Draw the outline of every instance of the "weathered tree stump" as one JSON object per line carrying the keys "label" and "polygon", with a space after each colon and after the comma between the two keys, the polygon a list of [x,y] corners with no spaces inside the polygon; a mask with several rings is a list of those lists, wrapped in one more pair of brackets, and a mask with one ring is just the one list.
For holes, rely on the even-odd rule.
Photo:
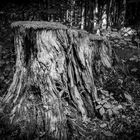
{"label": "weathered tree stump", "polygon": [[[110,59],[111,52],[108,44],[101,38],[93,35],[89,35],[88,32],[69,29],[65,26],[57,23],[20,21],[12,24],[15,34],[14,43],[17,57],[16,60],[16,69],[11,86],[9,87],[8,92],[4,98],[4,112],[10,115],[9,116],[10,124],[19,127],[20,133],[17,134],[20,139],[33,139],[37,137],[41,137],[45,139],[76,139],[76,134],[80,135],[79,131],[81,131],[80,127],[80,124],[76,123],[77,120],[81,122],[86,122],[95,117],[94,110],[94,102],[98,98],[94,78],[96,66],[101,64],[111,68]],[[87,132],[85,130],[82,135]]]}

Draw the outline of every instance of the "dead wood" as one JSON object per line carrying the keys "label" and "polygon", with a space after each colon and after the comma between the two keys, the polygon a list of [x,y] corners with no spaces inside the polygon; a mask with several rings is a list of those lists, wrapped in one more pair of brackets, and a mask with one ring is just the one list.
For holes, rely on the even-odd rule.
{"label": "dead wood", "polygon": [[4,104],[4,112],[9,115],[9,125],[19,126],[20,132],[17,137],[29,139],[36,137],[41,137],[53,139],[74,139],[75,135],[78,137],[83,133],[82,135],[88,135],[88,130],[83,125],[82,123],[87,123],[95,117],[95,102],[98,97],[95,82],[96,65],[98,61],[99,68],[101,65],[111,68],[111,62],[110,58],[111,54],[111,49],[108,43],[105,39],[87,33],[79,30],[69,29],[65,26],[57,23],[20,21],[12,24],[15,35],[14,43],[17,57],[16,60],[16,71],[13,78],[13,81],[6,94],[3,100]]}

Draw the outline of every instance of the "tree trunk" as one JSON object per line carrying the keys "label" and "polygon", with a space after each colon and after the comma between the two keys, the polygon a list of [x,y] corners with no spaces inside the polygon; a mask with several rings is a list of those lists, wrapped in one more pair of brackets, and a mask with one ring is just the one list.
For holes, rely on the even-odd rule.
{"label": "tree trunk", "polygon": [[122,15],[122,19],[121,26],[124,27],[125,25],[126,13],[126,0],[123,0],[123,11],[121,17]]}
{"label": "tree trunk", "polygon": [[81,29],[84,29],[84,23],[85,19],[84,12],[85,14],[85,9],[86,8],[82,7],[82,12],[81,25]]}
{"label": "tree trunk", "polygon": [[94,58],[98,56],[103,64],[110,68],[110,57],[109,59],[110,50],[109,46],[101,39],[93,35],[90,35],[86,32],[68,29],[66,26],[60,24],[44,22],[30,22],[26,21],[20,22],[20,21],[12,24],[15,35],[15,45],[17,57],[16,62],[16,70],[13,79],[13,81],[4,99],[4,112],[9,115],[9,126],[18,126],[20,132],[15,135],[20,139],[33,139],[38,138],[63,140],[80,138],[89,134],[89,130],[87,130],[83,124],[88,122],[95,117],[94,110],[95,105],[94,102],[98,98],[95,84],[94,83]]}

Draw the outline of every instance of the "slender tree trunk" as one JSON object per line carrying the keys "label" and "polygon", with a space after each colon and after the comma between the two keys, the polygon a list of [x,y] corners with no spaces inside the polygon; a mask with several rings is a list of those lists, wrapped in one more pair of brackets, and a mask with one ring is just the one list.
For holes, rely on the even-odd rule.
{"label": "slender tree trunk", "polygon": [[87,14],[87,4],[88,2],[86,0],[84,1],[85,5],[84,3],[85,9],[85,14],[84,12],[85,20],[85,30],[87,26],[87,17],[88,19]]}
{"label": "slender tree trunk", "polygon": [[48,0],[43,0],[43,7],[46,8],[48,7],[46,7],[47,5],[46,6],[47,2],[46,1]]}
{"label": "slender tree trunk", "polygon": [[123,15],[123,20],[121,25],[124,27],[126,16],[126,0],[123,0],[123,6],[124,10]]}
{"label": "slender tree trunk", "polygon": [[113,0],[108,0],[107,8],[108,6],[107,11],[107,28],[111,26],[112,24],[112,4]]}
{"label": "slender tree trunk", "polygon": [[95,1],[94,0],[92,4],[91,17],[91,30],[93,33],[94,27],[94,20],[95,16],[94,18],[95,14],[94,16],[95,5]]}
{"label": "slender tree trunk", "polygon": [[107,20],[107,24],[106,28],[108,28],[109,24],[109,6],[110,8],[109,4],[109,0],[108,0],[106,6],[106,12]]}
{"label": "slender tree trunk", "polygon": [[85,21],[85,7],[82,3],[82,9],[81,13],[82,11],[81,16],[81,29],[84,29]]}
{"label": "slender tree trunk", "polygon": [[74,26],[73,25],[74,17],[74,12],[75,0],[72,0],[71,3],[70,16],[70,27]]}

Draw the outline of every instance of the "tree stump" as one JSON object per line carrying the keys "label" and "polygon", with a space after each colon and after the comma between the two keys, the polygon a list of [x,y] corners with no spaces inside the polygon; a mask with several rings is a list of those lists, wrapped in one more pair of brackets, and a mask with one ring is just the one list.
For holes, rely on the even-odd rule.
{"label": "tree stump", "polygon": [[94,110],[95,112],[95,106],[94,102],[98,98],[94,78],[97,61],[108,67],[111,67],[110,57],[111,53],[108,43],[100,37],[88,34],[86,31],[75,30],[69,29],[65,26],[58,23],[54,23],[30,21],[20,21],[12,23],[12,27],[15,35],[14,42],[17,57],[16,60],[16,69],[11,86],[9,88],[7,93],[4,98],[4,112],[9,115],[9,124],[11,125],[18,126],[20,133],[16,134],[17,137],[21,139],[34,139],[38,137],[46,139],[56,139],[60,140],[75,139],[76,135],[80,135],[80,129],[75,130],[79,124],[74,122],[78,120],[81,122],[88,122],[95,117]]}

